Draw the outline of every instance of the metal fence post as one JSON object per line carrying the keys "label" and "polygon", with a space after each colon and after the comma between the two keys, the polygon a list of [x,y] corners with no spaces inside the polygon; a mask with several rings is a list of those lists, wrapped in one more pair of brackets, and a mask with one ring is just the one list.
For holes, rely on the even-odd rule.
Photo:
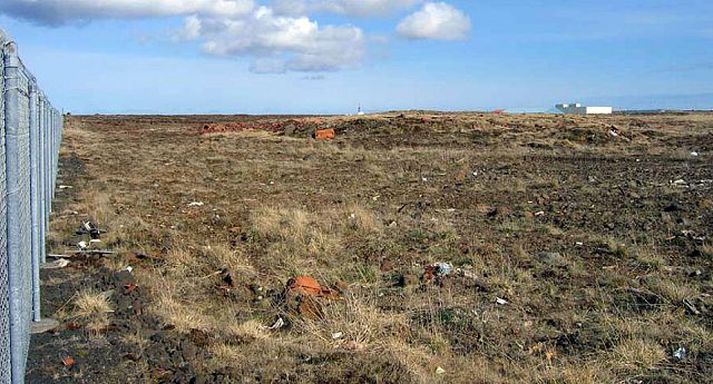
{"label": "metal fence post", "polygon": [[38,156],[37,160],[38,178],[38,194],[39,224],[40,238],[43,239],[42,245],[40,248],[40,263],[46,263],[46,250],[44,244],[47,232],[45,201],[46,177],[43,165],[47,154],[44,149],[45,145],[45,139],[43,133],[45,125],[43,120],[45,111],[45,96],[38,90],[37,110],[38,130],[37,128],[38,143]]}
{"label": "metal fence post", "polygon": [[5,141],[5,103],[4,101],[5,91],[4,50],[2,48],[5,42],[5,35],[0,30],[0,383],[9,383],[11,378],[10,335],[9,281],[7,267],[9,264],[7,250],[7,212],[6,189],[6,164]]}
{"label": "metal fence post", "polygon": [[40,200],[41,194],[41,180],[39,170],[40,161],[39,118],[39,100],[37,87],[34,81],[31,82],[29,93],[30,154],[30,164],[31,168],[30,177],[31,194],[30,192],[32,214],[31,218],[32,228],[31,234],[32,248],[32,276],[33,321],[37,322],[41,320],[40,307],[40,277],[39,273],[41,260],[41,250],[44,246],[44,238],[41,237],[42,233],[40,228],[42,220],[41,215],[41,204]]}
{"label": "metal fence post", "polygon": [[42,165],[45,185],[43,200],[45,208],[45,214],[44,218],[47,230],[49,228],[50,198],[50,190],[51,180],[49,162],[51,148],[50,146],[49,123],[48,114],[49,116],[49,104],[45,98],[44,104],[43,123],[43,128],[42,133],[44,140],[44,145],[42,150],[45,154]]}
{"label": "metal fence post", "polygon": [[32,297],[30,284],[32,277],[31,262],[31,236],[30,173],[29,90],[29,80],[25,74],[14,43],[4,44],[5,82],[6,177],[7,191],[7,240],[10,323],[11,375],[13,382],[20,382],[24,376],[27,355],[29,347],[29,337]]}

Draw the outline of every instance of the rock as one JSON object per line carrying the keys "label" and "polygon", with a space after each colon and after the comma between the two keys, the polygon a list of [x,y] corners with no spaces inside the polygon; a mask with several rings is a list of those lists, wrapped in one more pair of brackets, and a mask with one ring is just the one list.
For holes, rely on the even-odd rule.
{"label": "rock", "polygon": [[419,284],[419,279],[416,275],[410,274],[401,274],[397,276],[396,280],[396,286],[404,288],[410,286],[414,286]]}
{"label": "rock", "polygon": [[565,267],[569,265],[569,261],[563,256],[559,253],[555,252],[542,252],[537,255],[538,260],[547,265],[551,267]]}
{"label": "rock", "polygon": [[674,202],[664,208],[664,212],[671,212],[682,211],[685,209],[678,203]]}

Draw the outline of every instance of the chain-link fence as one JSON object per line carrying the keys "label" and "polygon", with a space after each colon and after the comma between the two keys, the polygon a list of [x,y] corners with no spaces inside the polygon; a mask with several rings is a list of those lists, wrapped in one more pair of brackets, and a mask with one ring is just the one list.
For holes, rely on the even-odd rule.
{"label": "chain-link fence", "polygon": [[45,262],[45,242],[58,164],[58,151],[62,133],[63,121],[62,115],[54,109],[37,86],[35,79],[24,66],[18,55],[16,44],[0,29],[0,246],[0,383],[23,383],[32,322],[40,322],[40,289],[39,271],[41,263]]}

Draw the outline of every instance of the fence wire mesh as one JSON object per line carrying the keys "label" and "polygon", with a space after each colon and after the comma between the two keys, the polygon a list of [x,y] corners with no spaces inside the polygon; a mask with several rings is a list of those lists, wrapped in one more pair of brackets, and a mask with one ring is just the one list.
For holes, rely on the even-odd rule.
{"label": "fence wire mesh", "polygon": [[[6,187],[6,168],[5,137],[5,106],[4,99],[5,91],[4,52],[0,49],[0,196],[3,196],[0,200],[0,382],[5,383],[10,382],[10,346],[9,333],[10,326],[9,319],[9,289],[8,272],[7,241],[7,214]],[[4,43],[1,39],[0,43]]]}
{"label": "fence wire mesh", "polygon": [[49,104],[37,86],[36,81],[19,58],[16,45],[0,29],[0,198],[0,287],[0,383],[23,383],[30,340],[31,322],[41,320],[39,268],[45,254],[45,237],[57,171],[58,153],[62,132],[62,115]]}

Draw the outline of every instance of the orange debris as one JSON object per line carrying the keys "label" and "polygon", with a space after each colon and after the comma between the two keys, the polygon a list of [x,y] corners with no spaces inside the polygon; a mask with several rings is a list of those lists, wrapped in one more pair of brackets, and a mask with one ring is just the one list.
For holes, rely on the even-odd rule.
{"label": "orange debris", "polygon": [[333,129],[320,129],[322,130],[317,130],[315,133],[315,139],[320,140],[331,140],[335,138],[336,134],[335,130]]}
{"label": "orange debris", "polygon": [[288,290],[296,294],[304,294],[312,296],[318,296],[322,294],[322,288],[320,284],[313,278],[309,276],[298,276],[289,280],[287,286]]}

